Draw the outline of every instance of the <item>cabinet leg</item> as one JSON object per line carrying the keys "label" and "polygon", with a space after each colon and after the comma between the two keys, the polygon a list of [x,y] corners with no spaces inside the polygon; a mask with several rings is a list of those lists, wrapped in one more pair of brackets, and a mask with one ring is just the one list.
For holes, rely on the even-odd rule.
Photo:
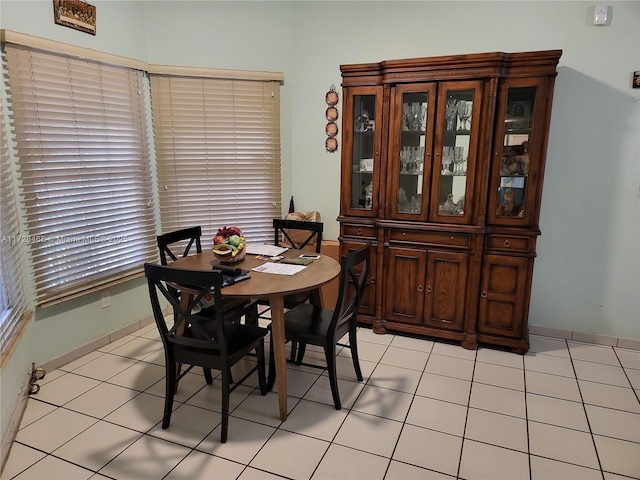
{"label": "cabinet leg", "polygon": [[477,349],[477,336],[474,334],[467,334],[461,343],[462,347],[469,350],[473,350]]}
{"label": "cabinet leg", "polygon": [[372,328],[373,332],[377,334],[386,334],[387,330],[384,325],[382,321],[376,320],[375,319]]}

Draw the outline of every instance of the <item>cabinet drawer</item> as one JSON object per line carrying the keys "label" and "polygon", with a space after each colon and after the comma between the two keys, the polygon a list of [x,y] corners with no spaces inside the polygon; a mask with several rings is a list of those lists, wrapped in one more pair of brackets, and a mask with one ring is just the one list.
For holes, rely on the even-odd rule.
{"label": "cabinet drawer", "polygon": [[376,240],[376,228],[373,226],[351,225],[343,225],[344,237],[358,237],[371,239]]}
{"label": "cabinet drawer", "polygon": [[494,250],[527,252],[533,249],[533,238],[524,236],[502,235],[487,235],[486,240],[486,248]]}
{"label": "cabinet drawer", "polygon": [[390,235],[390,242],[407,242],[462,247],[470,247],[470,235],[467,235],[458,233],[436,232],[430,232],[410,230],[391,230]]}

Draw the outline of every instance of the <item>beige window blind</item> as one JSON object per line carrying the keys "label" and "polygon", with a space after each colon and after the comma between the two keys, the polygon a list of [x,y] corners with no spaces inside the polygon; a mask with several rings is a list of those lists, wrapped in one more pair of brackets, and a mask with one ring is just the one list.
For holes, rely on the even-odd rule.
{"label": "beige window blind", "polygon": [[200,225],[203,230],[203,243],[207,248],[218,227],[236,225],[243,230],[249,243],[269,243],[273,241],[272,219],[281,217],[280,126],[280,85],[278,81],[225,79],[151,73],[152,110],[158,171],[161,220],[163,232]]}
{"label": "beige window blind", "polygon": [[3,364],[15,333],[19,327],[21,319],[26,315],[26,309],[23,292],[23,285],[20,250],[19,221],[15,198],[15,192],[12,177],[7,134],[4,119],[4,103],[0,108],[0,168],[0,344]]}
{"label": "beige window blind", "polygon": [[46,305],[79,295],[140,274],[143,262],[156,258],[154,213],[144,98],[144,78],[143,71],[6,43],[7,64],[18,153],[18,163],[34,272],[37,304]]}

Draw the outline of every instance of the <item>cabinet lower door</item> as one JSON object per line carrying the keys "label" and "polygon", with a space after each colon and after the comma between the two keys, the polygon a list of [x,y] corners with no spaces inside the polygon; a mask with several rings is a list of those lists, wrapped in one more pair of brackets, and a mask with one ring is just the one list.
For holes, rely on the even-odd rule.
{"label": "cabinet lower door", "polygon": [[386,320],[447,330],[462,331],[464,322],[466,289],[468,265],[468,255],[463,253],[439,251],[435,250],[427,251],[391,247],[386,250],[385,258],[387,275],[384,288],[384,316]]}
{"label": "cabinet lower door", "polygon": [[533,260],[525,257],[515,257],[499,255],[485,255],[481,283],[482,287],[479,312],[478,327],[480,333],[516,338],[520,338],[526,333],[528,294],[528,286],[529,270],[532,269]]}
{"label": "cabinet lower door", "polygon": [[441,329],[462,331],[464,324],[467,275],[469,259],[468,254],[464,253],[437,251],[428,251],[427,271],[424,325]]}
{"label": "cabinet lower door", "polygon": [[384,318],[391,321],[396,321],[409,324],[421,325],[423,318],[424,299],[425,287],[424,288],[427,255],[426,251],[403,248],[390,247],[385,250],[385,270],[387,274],[383,288],[384,294]]}

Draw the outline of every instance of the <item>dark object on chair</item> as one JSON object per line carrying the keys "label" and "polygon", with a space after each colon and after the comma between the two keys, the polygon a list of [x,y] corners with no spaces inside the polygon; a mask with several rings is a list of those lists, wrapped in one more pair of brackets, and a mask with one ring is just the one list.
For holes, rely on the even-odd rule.
{"label": "dark object on chair", "polygon": [[[196,365],[204,368],[206,382],[211,385],[213,381],[211,369],[221,370],[222,388],[222,411],[221,442],[225,443],[227,439],[229,406],[229,396],[232,391],[257,370],[261,395],[266,395],[265,361],[264,354],[264,338],[268,331],[255,325],[246,325],[229,321],[234,317],[238,318],[244,313],[241,307],[223,312],[220,291],[222,287],[223,273],[217,270],[208,272],[184,270],[159,265],[145,264],[145,270],[154,317],[164,346],[166,370],[166,381],[165,404],[162,425],[163,430],[169,427],[177,381]],[[258,364],[238,381],[234,383],[231,377],[231,367],[248,355],[254,349]],[[192,310],[204,295],[210,294],[213,290],[215,297],[215,305],[208,310],[207,315],[193,314]],[[159,299],[158,290],[173,307],[176,313],[176,320],[171,329],[167,326]],[[190,293],[188,303],[179,297],[170,285],[183,285]],[[189,366],[179,374],[177,366],[183,364]],[[189,329],[183,329],[188,323]]]}
{"label": "dark object on chair", "polygon": [[[195,253],[202,253],[201,237],[202,233],[201,227],[197,226],[167,233],[157,236],[157,243],[160,255],[160,260],[162,265],[167,265],[168,261],[167,257],[173,261],[188,256],[195,243]],[[258,320],[257,301],[252,299],[248,301],[244,300],[228,299],[223,301],[224,309],[235,308],[240,305],[243,305],[245,317],[245,323],[250,323],[257,324]],[[171,245],[175,248],[175,244],[188,241],[184,250],[179,256],[172,250]]]}
{"label": "dark object on chair", "polygon": [[[331,310],[309,304],[301,304],[285,313],[285,338],[300,345],[296,358],[292,347],[292,358],[298,364],[320,368],[325,367],[303,363],[306,344],[318,345],[324,348],[325,355],[334,405],[337,410],[342,409],[338,389],[336,367],[336,345],[350,348],[356,376],[359,381],[363,380],[358,357],[356,336],[358,311],[364,292],[369,266],[370,245],[342,256],[339,292],[335,308]],[[273,346],[271,343],[268,387],[270,391],[275,381],[275,362],[273,354]],[[349,345],[338,343],[341,338],[348,333],[349,337]]]}

